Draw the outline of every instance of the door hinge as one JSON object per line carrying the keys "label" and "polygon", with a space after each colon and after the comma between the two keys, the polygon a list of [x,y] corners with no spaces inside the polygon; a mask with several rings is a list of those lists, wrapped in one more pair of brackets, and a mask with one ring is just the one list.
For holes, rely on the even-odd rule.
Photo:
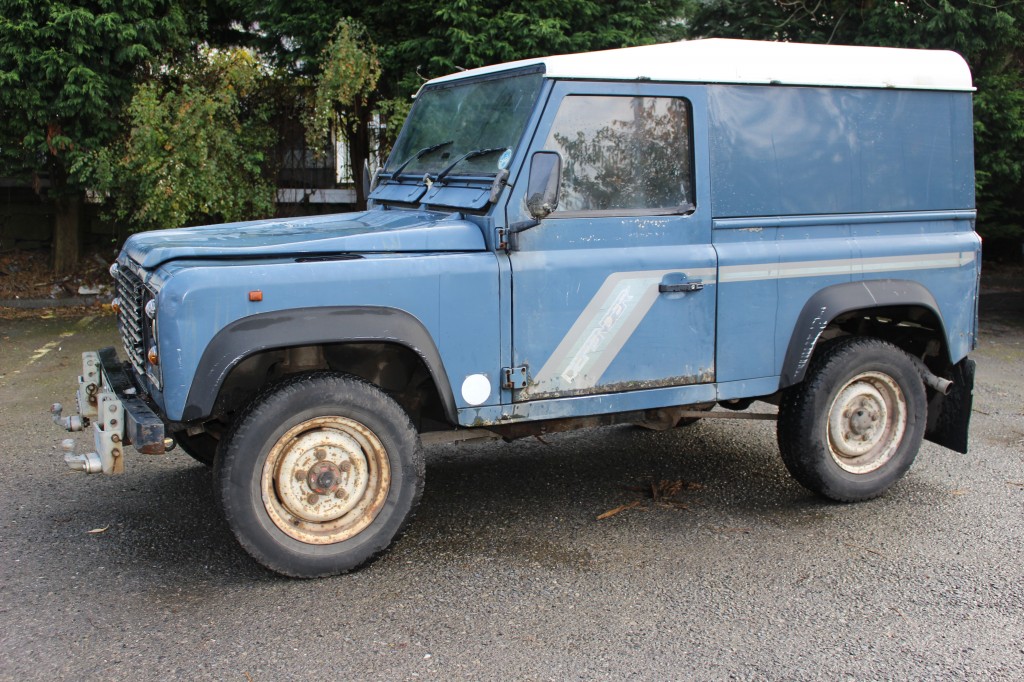
{"label": "door hinge", "polygon": [[502,369],[504,379],[503,388],[512,390],[516,390],[525,388],[527,384],[527,366],[518,366],[516,367],[507,367]]}
{"label": "door hinge", "polygon": [[502,228],[498,228],[496,231],[496,238],[497,248],[503,250],[508,251],[509,249],[508,238],[506,229]]}

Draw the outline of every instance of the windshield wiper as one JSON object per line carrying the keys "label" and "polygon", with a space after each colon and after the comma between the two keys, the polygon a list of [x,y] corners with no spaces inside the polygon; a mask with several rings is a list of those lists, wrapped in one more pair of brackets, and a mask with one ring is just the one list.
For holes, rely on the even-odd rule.
{"label": "windshield wiper", "polygon": [[419,159],[425,155],[436,150],[453,143],[453,140],[448,140],[423,148],[418,151],[411,157],[404,162],[395,170],[389,174],[388,179],[396,178],[403,170],[413,162]]}
{"label": "windshield wiper", "polygon": [[442,183],[443,179],[457,166],[461,163],[466,160],[499,152],[505,151],[508,147],[495,147],[491,148],[483,148],[470,151],[458,158],[441,171],[438,174],[434,180],[434,184]]}

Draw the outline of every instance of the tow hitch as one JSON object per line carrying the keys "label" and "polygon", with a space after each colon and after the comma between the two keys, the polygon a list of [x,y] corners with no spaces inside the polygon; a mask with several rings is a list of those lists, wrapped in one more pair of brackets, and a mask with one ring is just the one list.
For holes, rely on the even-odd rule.
{"label": "tow hitch", "polygon": [[53,422],[67,431],[78,432],[92,426],[96,451],[81,454],[75,453],[75,442],[72,438],[62,441],[65,462],[71,470],[89,473],[117,474],[124,472],[124,447],[131,443],[144,454],[163,454],[166,450],[162,422],[140,398],[112,348],[83,353],[83,374],[79,376],[76,397],[78,414],[63,416],[63,406],[59,403],[52,404],[50,412]]}
{"label": "tow hitch", "polygon": [[96,403],[96,416],[91,419],[81,415],[61,416],[63,406],[59,403],[52,404],[51,411],[53,422],[71,432],[81,431],[91,423],[93,427],[96,451],[82,454],[74,453],[75,443],[74,439],[65,439],[62,443],[62,448],[65,452],[64,459],[71,470],[89,473],[115,474],[124,472],[123,453],[124,407],[115,394],[106,390],[103,386],[93,392]]}

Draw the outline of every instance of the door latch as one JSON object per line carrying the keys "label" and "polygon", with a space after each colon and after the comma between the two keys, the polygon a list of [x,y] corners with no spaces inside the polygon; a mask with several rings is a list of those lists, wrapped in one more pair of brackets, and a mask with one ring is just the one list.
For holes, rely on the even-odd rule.
{"label": "door latch", "polygon": [[704,285],[701,279],[687,282],[670,284],[659,284],[659,293],[682,293],[693,292],[703,290]]}

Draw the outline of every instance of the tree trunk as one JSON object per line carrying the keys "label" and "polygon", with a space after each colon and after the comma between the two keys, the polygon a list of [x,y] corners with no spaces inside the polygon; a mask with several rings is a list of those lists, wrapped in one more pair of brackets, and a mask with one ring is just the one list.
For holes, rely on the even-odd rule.
{"label": "tree trunk", "polygon": [[372,113],[371,107],[360,101],[355,103],[346,136],[348,144],[352,175],[356,197],[356,210],[365,210],[367,201],[364,189],[364,163],[368,161],[370,149],[370,128],[369,124]]}
{"label": "tree trunk", "polygon": [[67,170],[61,158],[53,157],[50,162],[49,172],[51,184],[48,194],[55,206],[55,217],[51,248],[53,270],[56,275],[68,274],[76,268],[80,255],[80,241],[79,237],[81,196],[79,192],[69,189],[67,181]]}
{"label": "tree trunk", "polygon": [[53,268],[56,275],[63,275],[72,272],[78,264],[80,253],[79,225],[80,221],[80,196],[63,196],[57,198],[55,202],[56,212],[54,226],[52,246]]}

